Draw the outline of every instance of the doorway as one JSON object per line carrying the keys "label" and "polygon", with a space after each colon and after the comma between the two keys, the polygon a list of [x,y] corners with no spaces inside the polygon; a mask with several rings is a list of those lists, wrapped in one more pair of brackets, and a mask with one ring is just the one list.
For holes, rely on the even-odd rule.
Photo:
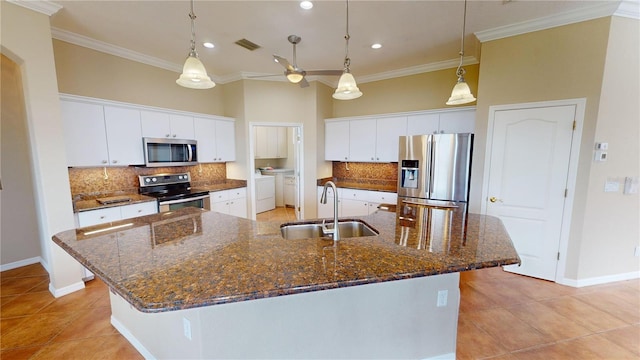
{"label": "doorway", "polygon": [[250,122],[249,127],[249,145],[250,157],[249,168],[251,185],[252,219],[258,221],[278,221],[285,222],[304,218],[303,211],[304,207],[303,186],[303,125],[299,123],[268,123]]}
{"label": "doorway", "polygon": [[483,192],[482,213],[500,218],[504,224],[522,261],[521,265],[506,266],[505,270],[520,274],[553,281],[563,276],[567,245],[574,186],[576,178],[578,156],[584,110],[584,99],[564,101],[491,107],[487,137],[487,159]]}

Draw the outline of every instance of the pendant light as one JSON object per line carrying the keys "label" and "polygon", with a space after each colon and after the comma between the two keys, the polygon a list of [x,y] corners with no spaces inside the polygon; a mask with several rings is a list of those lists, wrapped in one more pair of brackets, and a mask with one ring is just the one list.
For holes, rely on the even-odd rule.
{"label": "pendant light", "polygon": [[346,42],[345,49],[345,56],[343,73],[339,80],[338,85],[332,97],[339,100],[349,100],[358,98],[363,95],[357,86],[355,79],[350,71],[350,59],[348,53],[348,48],[350,36],[349,33],[349,1],[347,0],[346,3],[346,33],[345,38]]}
{"label": "pendant light", "polygon": [[198,89],[208,89],[214,87],[215,83],[210,78],[207,74],[205,67],[199,59],[195,47],[195,21],[196,17],[193,10],[193,0],[191,0],[191,10],[188,17],[191,19],[191,49],[183,67],[183,72],[175,82],[179,85],[187,88]]}
{"label": "pendant light", "polygon": [[456,72],[458,79],[456,84],[453,89],[450,97],[446,103],[446,105],[457,105],[469,103],[477,100],[473,95],[468,85],[465,81],[464,76],[466,72],[462,67],[464,54],[464,40],[465,36],[466,14],[466,7],[467,1],[465,0],[464,5],[462,35],[460,57],[460,62]]}

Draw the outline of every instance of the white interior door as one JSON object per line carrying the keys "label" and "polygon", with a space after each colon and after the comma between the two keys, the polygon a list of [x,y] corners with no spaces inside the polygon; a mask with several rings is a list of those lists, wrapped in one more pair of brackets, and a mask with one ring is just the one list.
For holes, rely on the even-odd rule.
{"label": "white interior door", "polygon": [[501,218],[513,242],[522,262],[521,266],[514,265],[506,266],[505,270],[529,276],[550,280],[555,280],[564,209],[576,107],[572,105],[496,111],[493,120],[493,127],[489,158],[489,176],[486,197],[486,213]]}

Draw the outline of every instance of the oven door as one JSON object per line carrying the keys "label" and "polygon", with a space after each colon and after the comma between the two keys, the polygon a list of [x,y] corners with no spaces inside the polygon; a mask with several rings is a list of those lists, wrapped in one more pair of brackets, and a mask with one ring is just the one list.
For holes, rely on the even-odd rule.
{"label": "oven door", "polygon": [[203,209],[210,210],[210,195],[202,195],[202,196],[183,198],[175,200],[171,200],[163,201],[159,202],[159,211],[164,212],[171,211],[186,207],[194,207]]}

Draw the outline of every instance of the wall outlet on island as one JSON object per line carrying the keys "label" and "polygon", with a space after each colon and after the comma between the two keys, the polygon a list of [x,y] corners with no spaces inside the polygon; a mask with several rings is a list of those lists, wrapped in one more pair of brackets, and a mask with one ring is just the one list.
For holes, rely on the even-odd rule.
{"label": "wall outlet on island", "polygon": [[636,246],[634,252],[634,256],[639,257],[640,257],[640,246]]}
{"label": "wall outlet on island", "polygon": [[183,318],[183,325],[184,335],[188,340],[192,340],[191,325],[189,320],[185,318]]}
{"label": "wall outlet on island", "polygon": [[447,305],[448,290],[440,290],[438,291],[437,300],[437,307],[443,307]]}

